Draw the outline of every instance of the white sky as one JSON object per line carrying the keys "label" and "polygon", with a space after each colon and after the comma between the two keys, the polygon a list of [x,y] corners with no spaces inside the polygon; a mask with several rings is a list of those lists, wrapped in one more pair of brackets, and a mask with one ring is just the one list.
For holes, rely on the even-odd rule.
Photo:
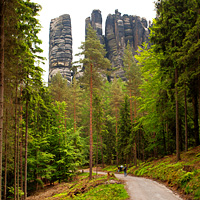
{"label": "white sky", "polygon": [[116,9],[120,12],[122,16],[125,14],[132,15],[136,15],[141,17],[145,17],[148,21],[153,19],[156,15],[154,4],[154,0],[125,0],[127,1],[121,0],[97,0],[99,1],[93,0],[69,0],[71,1],[63,0],[33,0],[31,1],[37,3],[42,6],[42,10],[39,14],[40,16],[38,17],[42,26],[42,29],[38,36],[44,43],[40,46],[45,52],[41,55],[47,58],[47,60],[44,66],[42,66],[45,71],[43,77],[45,82],[48,82],[48,75],[49,63],[48,59],[49,47],[49,28],[51,19],[56,18],[63,14],[69,14],[71,18],[72,29],[73,47],[73,61],[78,60],[74,55],[79,52],[78,46],[79,48],[84,40],[85,36],[85,19],[90,16],[91,18],[91,14],[94,9],[99,9],[101,12],[103,21],[102,25],[103,31],[105,28],[105,22],[108,14],[114,14]]}

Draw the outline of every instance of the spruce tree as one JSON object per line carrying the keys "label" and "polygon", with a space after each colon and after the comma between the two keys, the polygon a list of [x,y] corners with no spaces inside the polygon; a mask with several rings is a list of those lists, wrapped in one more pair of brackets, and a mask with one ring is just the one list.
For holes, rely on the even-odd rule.
{"label": "spruce tree", "polygon": [[176,151],[177,161],[181,160],[180,159],[180,133],[179,126],[180,128],[179,119],[180,115],[179,114],[179,92],[178,87],[179,77],[182,71],[183,65],[179,63],[177,58],[177,54],[180,50],[187,31],[190,27],[194,17],[193,13],[191,11],[191,1],[180,0],[174,1],[176,0],[164,0],[156,2],[157,13],[157,17],[154,22],[154,26],[152,28],[151,41],[155,44],[155,48],[156,52],[163,52],[165,57],[162,62],[161,70],[172,76],[174,80],[175,95],[174,93],[175,98],[176,112]]}

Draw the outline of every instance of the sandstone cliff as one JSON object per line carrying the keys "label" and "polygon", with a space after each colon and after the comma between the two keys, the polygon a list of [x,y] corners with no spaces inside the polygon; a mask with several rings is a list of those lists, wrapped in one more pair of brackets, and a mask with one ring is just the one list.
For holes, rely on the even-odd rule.
{"label": "sandstone cliff", "polygon": [[121,13],[116,10],[114,15],[109,14],[106,21],[105,34],[105,39],[107,54],[108,59],[111,61],[112,65],[111,74],[110,78],[111,80],[115,77],[113,76],[119,77],[125,80],[124,74],[123,63],[123,53],[129,39],[130,44],[133,49],[133,55],[135,55],[138,48],[144,41],[148,42],[149,33],[149,29],[147,27],[147,23],[146,19],[131,15],[125,15],[121,16]]}
{"label": "sandstone cliff", "polygon": [[[100,10],[93,10],[91,17],[86,18],[85,23],[85,30],[87,29],[89,22],[97,32],[97,34],[102,44],[104,44],[107,52],[107,58],[111,61],[112,65],[111,71],[110,75],[109,80],[113,80],[114,76],[122,78],[122,81],[126,79],[124,75],[123,58],[124,50],[129,40],[133,50],[133,55],[135,55],[138,48],[144,41],[148,42],[149,32],[148,25],[146,19],[137,16],[124,14],[126,15],[121,16],[121,13],[115,10],[115,14],[110,14],[107,16],[105,28],[105,36],[103,35],[102,30],[102,16]],[[64,78],[71,82],[71,78],[72,48],[71,20],[69,15],[66,14],[51,20],[50,26],[49,45],[49,83],[52,77],[57,73],[60,72]]]}
{"label": "sandstone cliff", "polygon": [[135,16],[126,14],[121,17],[121,13],[115,10],[115,14],[112,15],[110,14],[107,16],[105,28],[105,36],[102,35],[102,19],[100,10],[93,10],[91,17],[86,19],[86,29],[89,22],[90,22],[93,28],[97,30],[97,34],[101,41],[105,46],[107,53],[107,58],[112,62],[111,74],[109,78],[111,81],[114,77],[114,76],[122,78],[122,80],[125,80],[124,74],[123,63],[123,56],[124,50],[127,44],[128,40],[133,49],[133,55],[135,55],[135,52],[138,48],[139,45],[140,47],[144,41],[149,42],[148,36],[149,38],[149,31],[146,19]]}
{"label": "sandstone cliff", "polygon": [[86,18],[85,23],[85,34],[87,34],[87,29],[89,22],[95,31],[96,30],[98,38],[99,38],[102,44],[106,43],[105,42],[104,35],[103,37],[102,30],[102,18],[101,11],[99,10],[93,10],[92,15],[91,13],[91,17]]}
{"label": "sandstone cliff", "polygon": [[66,78],[70,83],[71,79],[71,69],[70,71],[72,60],[72,43],[71,24],[71,20],[69,15],[67,14],[66,14],[51,20],[50,25],[49,46],[49,80],[47,81],[51,82],[51,78],[57,73],[60,72],[64,78]]}

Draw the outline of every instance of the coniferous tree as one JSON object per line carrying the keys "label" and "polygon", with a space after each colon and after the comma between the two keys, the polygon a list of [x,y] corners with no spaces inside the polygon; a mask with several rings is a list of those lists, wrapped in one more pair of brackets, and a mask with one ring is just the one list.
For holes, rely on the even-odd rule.
{"label": "coniferous tree", "polygon": [[131,129],[132,129],[131,125],[130,112],[129,98],[127,95],[124,97],[124,101],[122,104],[120,111],[119,128],[119,139],[118,148],[120,161],[126,163],[128,162],[128,157],[130,157],[131,152],[132,148],[132,144],[131,143],[133,142],[132,133]]}
{"label": "coniferous tree", "polygon": [[105,71],[106,70],[110,67],[110,63],[108,59],[104,57],[106,54],[106,52],[103,46],[97,36],[96,31],[92,28],[90,24],[89,25],[87,31],[86,40],[82,44],[81,49],[83,50],[81,54],[85,56],[85,58],[80,60],[81,64],[82,62],[84,66],[84,74],[82,78],[82,83],[84,83],[83,87],[84,86],[88,86],[89,87],[90,95],[90,180],[92,177],[92,162],[93,148],[93,144],[92,117],[92,105],[93,91],[95,87],[99,88],[101,86],[102,76]]}
{"label": "coniferous tree", "polygon": [[119,163],[118,154],[118,129],[119,113],[120,109],[122,101],[123,101],[122,85],[121,87],[119,80],[119,78],[118,80],[115,76],[114,79],[111,85],[111,100],[110,104],[111,102],[112,112],[114,113],[115,117],[115,129],[116,145],[116,157],[117,167]]}
{"label": "coniferous tree", "polygon": [[176,116],[176,149],[177,161],[181,160],[180,159],[180,132],[179,127],[180,129],[179,118],[180,118],[179,113],[180,112],[179,107],[178,87],[179,77],[182,67],[177,61],[177,53],[182,46],[182,43],[186,35],[187,30],[191,25],[191,21],[194,16],[192,13],[192,15],[188,14],[191,13],[190,4],[192,2],[186,2],[183,0],[176,1],[172,0],[164,0],[156,2],[157,13],[157,17],[154,22],[154,26],[152,27],[153,33],[151,36],[151,41],[156,45],[154,49],[158,52],[163,52],[165,56],[164,61],[162,64],[162,70],[165,71],[173,77],[174,81],[175,94]]}
{"label": "coniferous tree", "polygon": [[134,164],[137,165],[137,150],[136,145],[137,147],[136,138],[136,132],[134,136],[133,134],[133,112],[132,114],[133,108],[133,98],[134,100],[134,122],[136,123],[137,112],[137,108],[136,103],[137,103],[136,99],[139,94],[139,90],[138,87],[140,83],[140,71],[134,59],[131,46],[130,45],[129,40],[126,47],[126,48],[124,52],[123,61],[124,66],[125,66],[127,82],[126,85],[129,96],[130,106],[130,115],[132,134],[134,138],[133,150],[134,156]]}

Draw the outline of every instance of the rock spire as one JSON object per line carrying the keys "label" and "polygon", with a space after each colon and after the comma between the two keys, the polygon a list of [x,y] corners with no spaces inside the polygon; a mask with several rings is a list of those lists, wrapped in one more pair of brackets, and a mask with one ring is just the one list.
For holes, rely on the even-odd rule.
{"label": "rock spire", "polygon": [[66,14],[62,15],[57,18],[51,20],[50,24],[49,45],[49,77],[48,81],[51,82],[51,78],[57,73],[60,72],[62,76],[68,80],[68,82],[71,82],[71,69],[70,71],[72,60],[72,41],[71,24],[71,20],[70,15]]}

